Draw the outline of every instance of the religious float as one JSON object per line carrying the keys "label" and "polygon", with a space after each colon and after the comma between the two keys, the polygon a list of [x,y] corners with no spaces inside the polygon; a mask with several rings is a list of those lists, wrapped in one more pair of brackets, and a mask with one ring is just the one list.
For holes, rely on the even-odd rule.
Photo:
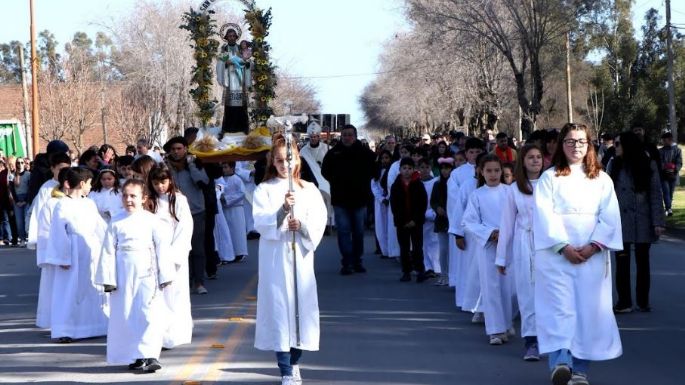
{"label": "religious float", "polygon": [[[245,7],[245,18],[251,40],[240,40],[243,35],[242,28],[236,23],[225,23],[217,32],[217,24],[213,17],[215,12],[210,8],[216,0],[204,0],[198,11],[191,9],[183,15],[184,24],[179,27],[189,31],[196,64],[192,69],[192,81],[196,87],[189,92],[197,106],[202,127],[195,142],[190,147],[191,153],[206,162],[218,162],[259,159],[271,148],[271,133],[288,120],[294,122],[303,120],[307,117],[287,117],[280,119],[272,117],[273,111],[269,105],[275,96],[276,76],[270,57],[270,46],[266,39],[271,25],[271,9],[261,10],[254,0],[239,0]],[[212,87],[215,80],[223,87],[222,104],[224,115],[221,127],[207,127],[220,103],[212,97]],[[218,36],[225,43],[219,43]]]}

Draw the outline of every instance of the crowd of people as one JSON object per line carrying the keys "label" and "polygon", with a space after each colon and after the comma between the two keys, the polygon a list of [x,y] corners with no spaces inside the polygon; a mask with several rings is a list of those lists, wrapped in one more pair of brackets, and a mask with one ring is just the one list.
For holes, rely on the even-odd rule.
{"label": "crowd of people", "polygon": [[[313,253],[326,230],[335,226],[341,258],[340,275],[363,273],[365,224],[372,222],[379,256],[401,262],[400,282],[433,280],[435,286],[453,286],[455,305],[483,325],[490,345],[503,345],[514,335],[513,320],[520,313],[525,361],[536,361],[548,353],[552,384],[586,385],[589,361],[616,358],[622,351],[614,314],[635,311],[649,312],[649,249],[665,229],[665,216],[672,215],[673,195],[683,158],[670,133],[663,133],[661,149],[650,143],[641,127],[595,141],[587,126],[569,123],[560,130],[538,130],[519,146],[501,132],[490,142],[456,132],[401,141],[390,135],[372,149],[358,138],[355,126],[344,126],[337,143],[322,143],[320,128],[308,131],[309,141],[288,149],[287,141],[279,133],[267,158],[254,162],[203,163],[187,151],[199,132],[191,127],[156,150],[143,138],[119,155],[111,145],[89,148],[78,156],[57,139],[33,160],[9,157],[0,159],[0,229],[6,245],[34,247],[41,272],[36,325],[50,330],[53,339],[62,343],[107,334],[107,362],[128,365],[129,369],[153,372],[160,369],[160,350],[191,343],[193,323],[190,311],[190,294],[207,294],[204,279],[215,279],[218,266],[244,260],[248,255],[247,240],[259,238],[259,283],[255,347],[275,351],[284,384],[302,383],[298,364],[303,350],[318,350],[319,326]],[[635,253],[637,272],[634,309],[630,278],[631,250]],[[619,298],[612,309],[611,252],[615,255],[615,286]]]}
{"label": "crowd of people", "polygon": [[[672,215],[673,194],[682,165],[682,155],[669,132],[662,134],[663,146],[659,149],[645,137],[645,129],[639,126],[616,135],[604,135],[598,143],[585,125],[568,123],[560,130],[537,130],[519,147],[504,133],[498,133],[492,142],[454,132],[447,137],[438,135],[400,142],[390,135],[375,148],[376,172],[370,179],[378,255],[401,262],[401,282],[410,282],[414,273],[419,284],[433,277],[435,285],[455,287],[455,306],[472,314],[472,323],[484,323],[489,345],[501,345],[514,335],[513,318],[520,313],[525,361],[538,361],[542,353],[548,355],[553,385],[586,385],[589,362],[614,358],[622,353],[615,315],[634,311],[651,312],[649,297],[650,280],[649,247],[665,232],[665,216]],[[631,251],[635,254],[637,271],[634,308],[630,278]],[[612,306],[611,254],[615,255],[615,285],[618,301]],[[332,200],[336,202],[335,181],[331,180]],[[341,274],[348,275],[351,269],[343,262]],[[365,271],[359,260],[352,271]]]}

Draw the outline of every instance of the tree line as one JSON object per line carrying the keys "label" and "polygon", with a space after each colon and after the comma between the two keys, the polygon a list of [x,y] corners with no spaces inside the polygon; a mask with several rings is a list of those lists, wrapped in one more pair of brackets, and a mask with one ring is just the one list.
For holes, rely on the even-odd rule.
{"label": "tree line", "polygon": [[[75,32],[71,40],[61,45],[49,30],[41,31],[36,38],[38,46],[40,111],[41,122],[39,134],[43,140],[63,139],[80,151],[94,143],[84,143],[84,133],[102,127],[104,137],[116,131],[117,137],[125,143],[133,143],[141,137],[156,143],[181,131],[186,127],[199,125],[195,107],[189,95],[191,71],[194,61],[187,32],[179,28],[183,12],[196,3],[187,1],[164,2],[145,0],[137,3],[130,13],[108,23],[101,22],[102,30],[93,37],[84,32]],[[284,100],[292,102],[292,111],[319,111],[320,105],[316,91],[310,84],[298,79],[291,79],[285,71],[279,71],[278,97],[274,100],[275,112],[281,111]],[[18,50],[23,48],[26,70],[29,74],[30,44],[16,41],[0,44],[0,83],[13,84],[21,82],[21,70]],[[229,12],[217,12],[218,24],[242,19]],[[221,89],[215,85],[214,96],[221,103]],[[214,116],[219,122],[222,109]]]}
{"label": "tree line", "polygon": [[[380,76],[365,89],[360,101],[371,128],[406,135],[461,129],[475,135],[491,130],[518,134],[519,127],[524,137],[535,129],[559,127],[567,121],[566,102],[566,42],[569,41],[573,121],[589,124],[598,133],[619,132],[634,125],[643,125],[653,137],[668,129],[668,105],[666,71],[666,32],[660,13],[653,8],[646,11],[642,20],[641,37],[637,37],[631,18],[633,0],[403,0],[406,18],[411,27],[408,32],[398,34],[388,42],[380,59]],[[685,38],[673,27],[675,61],[674,70],[677,116],[685,115]],[[679,132],[683,132],[685,121],[680,119]]]}

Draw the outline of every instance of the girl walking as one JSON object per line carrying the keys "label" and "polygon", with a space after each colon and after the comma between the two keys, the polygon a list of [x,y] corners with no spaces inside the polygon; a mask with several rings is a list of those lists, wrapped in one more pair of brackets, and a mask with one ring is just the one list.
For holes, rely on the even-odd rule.
{"label": "girl walking", "polygon": [[536,324],[540,353],[548,353],[552,384],[557,385],[587,385],[589,361],[615,359],[623,353],[616,321],[612,310],[612,290],[609,251],[621,251],[623,247],[620,212],[611,177],[603,172],[593,147],[589,129],[585,125],[568,123],[561,129],[552,161],[552,167],[543,173],[535,188],[534,239],[536,260],[535,273],[535,296]]}
{"label": "girl walking", "polygon": [[536,361],[540,360],[535,323],[534,281],[533,274],[534,265],[533,220],[534,202],[533,193],[543,167],[543,154],[539,147],[531,144],[523,146],[517,159],[514,173],[515,181],[507,190],[506,198],[503,203],[497,248],[497,255],[495,263],[502,274],[512,274],[514,280],[518,304],[521,316],[521,333],[525,341],[525,353],[523,357],[525,361]]}
{"label": "girl walking", "polygon": [[312,184],[301,180],[299,171],[301,162],[294,139],[291,146],[293,167],[292,175],[294,191],[289,192],[289,184],[286,139],[278,133],[273,139],[273,146],[267,158],[266,178],[254,190],[253,212],[255,228],[261,235],[259,242],[259,275],[255,344],[256,349],[275,351],[282,378],[282,385],[293,385],[301,383],[299,363],[303,350],[314,351],[319,350],[319,313],[316,281],[314,273],[314,252],[322,237],[327,221],[327,211],[319,190]]}

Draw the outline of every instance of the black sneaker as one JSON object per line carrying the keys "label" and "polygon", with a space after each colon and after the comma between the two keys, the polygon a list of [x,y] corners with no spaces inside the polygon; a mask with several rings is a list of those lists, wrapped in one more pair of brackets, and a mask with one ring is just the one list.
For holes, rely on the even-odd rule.
{"label": "black sneaker", "polygon": [[61,344],[68,344],[73,342],[73,339],[69,337],[60,337],[57,342]]}
{"label": "black sneaker", "polygon": [[128,369],[131,370],[137,370],[142,369],[145,364],[145,360],[143,359],[136,359],[136,361],[135,362],[128,365]]}
{"label": "black sneaker", "polygon": [[409,273],[403,273],[402,277],[400,279],[401,282],[407,282],[411,281],[411,274]]}
{"label": "black sneaker", "polygon": [[437,276],[435,272],[432,270],[428,270],[424,273],[427,279],[428,278],[435,278]]}
{"label": "black sneaker", "polygon": [[353,266],[353,271],[357,273],[366,273],[367,271],[365,267],[361,264],[360,264]]}
{"label": "black sneaker", "polygon": [[258,239],[260,238],[260,234],[258,232],[254,231],[250,231],[247,235],[247,239],[249,240],[253,240]]}
{"label": "black sneaker", "polygon": [[158,370],[162,368],[161,364],[160,363],[157,359],[153,358],[148,358],[150,359],[145,359],[145,362],[142,368],[143,372],[153,373]]}
{"label": "black sneaker", "polygon": [[354,270],[349,266],[343,266],[340,271],[340,274],[344,276],[353,274],[354,272]]}
{"label": "black sneaker", "polygon": [[425,273],[418,273],[416,282],[419,283],[421,283],[427,280],[428,278],[427,274]]}

